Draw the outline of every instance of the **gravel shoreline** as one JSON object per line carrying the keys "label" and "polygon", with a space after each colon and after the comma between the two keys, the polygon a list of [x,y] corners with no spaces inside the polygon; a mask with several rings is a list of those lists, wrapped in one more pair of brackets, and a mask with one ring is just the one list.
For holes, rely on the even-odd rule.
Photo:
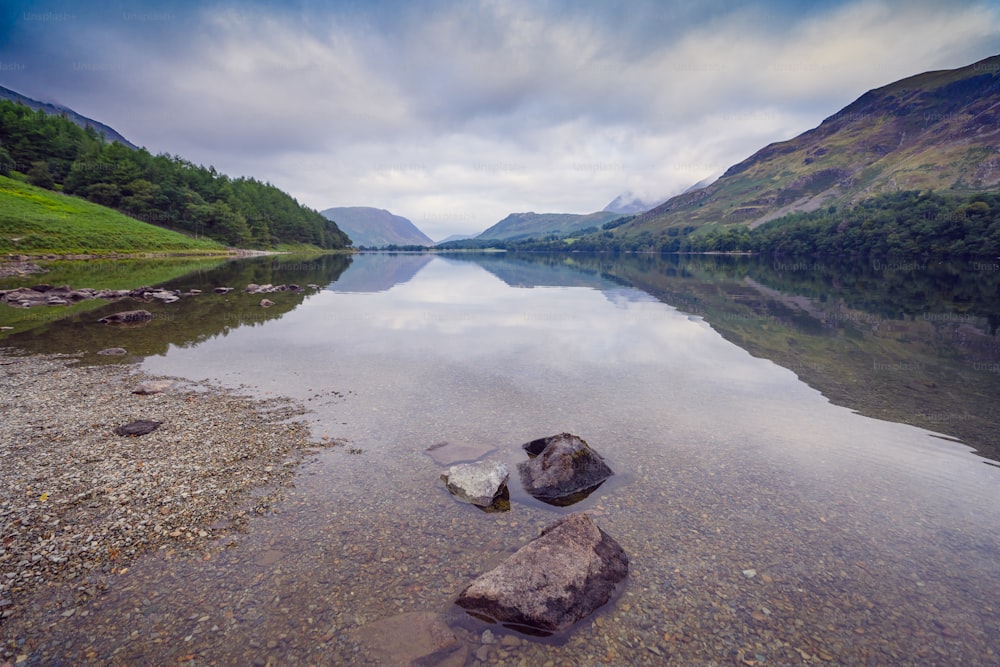
{"label": "gravel shoreline", "polygon": [[[103,591],[102,579],[124,571],[138,556],[163,547],[209,551],[226,547],[227,536],[241,529],[251,514],[266,512],[292,476],[294,465],[319,444],[311,440],[308,427],[297,419],[306,412],[288,399],[256,400],[219,387],[176,380],[167,392],[149,395],[131,393],[143,381],[157,379],[128,365],[78,366],[74,355],[25,355],[0,348],[0,580],[0,623],[4,638],[2,660],[18,657],[17,625],[29,608],[34,615],[47,589],[74,590],[76,607]],[[149,435],[121,437],[113,429],[137,419],[159,420],[163,425]]]}

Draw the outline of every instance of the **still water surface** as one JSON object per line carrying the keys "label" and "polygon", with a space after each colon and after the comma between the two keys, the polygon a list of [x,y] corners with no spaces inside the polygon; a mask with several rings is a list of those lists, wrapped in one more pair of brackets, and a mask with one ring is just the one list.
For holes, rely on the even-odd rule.
{"label": "still water surface", "polygon": [[[255,658],[275,664],[364,662],[350,631],[376,620],[412,610],[441,611],[470,645],[469,663],[544,664],[797,664],[808,661],[850,664],[992,664],[1000,658],[1000,470],[972,450],[995,446],[995,374],[960,358],[961,340],[944,351],[954,364],[941,370],[925,356],[905,358],[884,312],[874,334],[858,303],[841,303],[834,333],[814,332],[794,319],[831,305],[812,295],[782,293],[751,278],[726,274],[730,291],[672,265],[610,267],[586,260],[522,261],[504,258],[360,255],[344,272],[288,312],[172,343],[142,362],[148,372],[250,388],[254,393],[291,396],[305,403],[315,435],[347,440],[304,464],[277,515],[262,518],[212,565],[151,558],[133,568],[129,586],[108,593],[121,609],[145,608],[130,621],[145,636],[167,637],[157,656],[195,655],[225,663]],[[502,643],[481,644],[480,625],[449,605],[463,586],[535,536],[540,528],[569,511],[587,511],[630,555],[632,572],[621,597],[563,637],[541,643],[516,634]],[[424,451],[438,442],[484,445],[514,470],[525,457],[520,444],[565,430],[580,435],[605,457],[618,475],[583,502],[563,509],[531,501],[512,474],[510,512],[489,515],[451,499],[438,477],[444,469]],[[931,338],[960,333],[985,350],[997,340],[988,321],[902,317],[907,345],[931,324]],[[935,399],[936,390],[968,370],[981,380],[977,390]],[[884,404],[851,404],[838,394],[865,393],[873,383],[884,383]],[[938,420],[942,428],[917,428],[932,416],[963,415],[969,429],[963,445],[957,418]],[[799,377],[826,375],[840,406]],[[195,632],[194,618],[228,613],[215,632]],[[122,640],[122,656],[140,659],[155,650]],[[809,365],[790,370],[763,356]],[[746,309],[748,300],[770,304],[769,311]]]}

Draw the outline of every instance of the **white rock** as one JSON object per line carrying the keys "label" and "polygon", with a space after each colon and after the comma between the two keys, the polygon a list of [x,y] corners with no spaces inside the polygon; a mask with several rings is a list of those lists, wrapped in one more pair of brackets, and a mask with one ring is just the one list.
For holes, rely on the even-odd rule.
{"label": "white rock", "polygon": [[503,489],[509,476],[509,469],[505,463],[494,461],[487,461],[475,463],[452,465],[442,477],[451,493],[460,500],[484,507],[490,506],[495,498]]}

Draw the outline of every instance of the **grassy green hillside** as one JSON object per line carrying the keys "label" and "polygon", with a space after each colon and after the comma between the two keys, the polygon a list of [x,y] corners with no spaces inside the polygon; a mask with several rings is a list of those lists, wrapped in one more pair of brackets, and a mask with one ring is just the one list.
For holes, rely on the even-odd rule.
{"label": "grassy green hillside", "polygon": [[0,176],[0,254],[151,253],[216,254],[227,252],[225,246],[207,239],[197,239],[139,221],[102,206],[78,198],[60,194]]}

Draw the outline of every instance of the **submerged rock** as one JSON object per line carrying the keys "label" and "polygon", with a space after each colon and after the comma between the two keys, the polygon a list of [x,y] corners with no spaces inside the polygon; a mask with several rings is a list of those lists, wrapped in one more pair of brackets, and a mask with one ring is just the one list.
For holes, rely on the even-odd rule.
{"label": "submerged rock", "polygon": [[440,615],[432,612],[415,611],[401,614],[373,622],[351,631],[351,640],[362,647],[366,657],[381,665],[392,666],[421,666],[460,667],[465,664],[468,656],[468,646],[459,640]]}
{"label": "submerged rock", "polygon": [[482,507],[488,507],[492,505],[495,498],[503,492],[509,475],[509,469],[505,463],[493,461],[476,463],[462,464],[451,466],[441,477],[445,482],[448,489],[457,499]]}
{"label": "submerged rock", "polygon": [[455,603],[474,615],[515,627],[521,626],[528,631],[561,632],[608,602],[628,575],[629,558],[617,542],[598,527],[587,514],[573,513],[547,526],[537,538],[522,547],[498,567],[480,576],[462,591]]}
{"label": "submerged rock", "polygon": [[260,301],[260,306],[266,308],[274,305],[274,302],[266,298],[265,298]]}
{"label": "submerged rock", "polygon": [[106,324],[127,324],[147,322],[153,319],[152,313],[145,310],[133,310],[129,311],[124,311],[101,318],[98,322]]}
{"label": "submerged rock", "polygon": [[523,447],[532,458],[518,466],[522,484],[527,492],[538,499],[557,505],[569,505],[582,499],[601,484],[614,473],[601,456],[579,437],[568,433],[562,434],[527,442]]}
{"label": "submerged rock", "polygon": [[119,356],[127,354],[127,350],[123,348],[117,347],[113,347],[111,348],[106,348],[101,350],[96,353],[97,355],[108,356]]}
{"label": "submerged rock", "polygon": [[446,441],[437,443],[429,447],[424,452],[440,465],[451,465],[462,462],[471,462],[493,452],[496,448],[492,446],[474,443],[455,443]]}

